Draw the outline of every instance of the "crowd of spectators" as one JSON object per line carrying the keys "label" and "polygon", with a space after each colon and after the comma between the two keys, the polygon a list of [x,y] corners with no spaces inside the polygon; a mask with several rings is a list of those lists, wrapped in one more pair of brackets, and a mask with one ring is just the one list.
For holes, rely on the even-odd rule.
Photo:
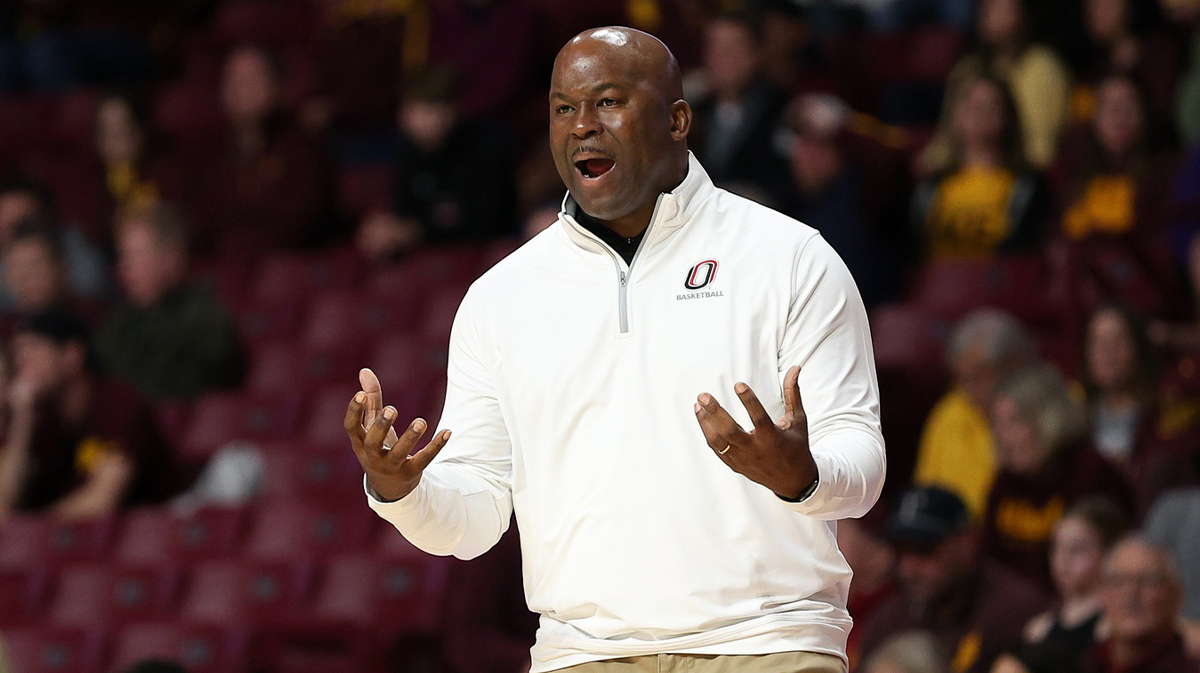
{"label": "crowd of spectators", "polygon": [[[871,315],[890,474],[882,501],[868,517],[840,525],[841,547],[854,570],[852,667],[879,673],[1196,671],[1200,653],[1200,291],[1200,1],[1156,0],[369,0],[18,0],[0,5],[0,601],[24,601],[0,617],[14,662],[32,647],[81,624],[61,615],[80,560],[109,569],[154,557],[181,571],[154,617],[215,621],[189,600],[212,568],[185,556],[139,556],[137,517],[240,521],[215,563],[260,552],[280,510],[368,514],[340,422],[361,366],[374,366],[402,413],[437,419],[448,324],[468,282],[508,251],[552,224],[564,192],[546,147],[546,85],[554,53],[573,34],[592,25],[627,24],[660,36],[680,59],[695,120],[689,146],[718,185],[772,206],[818,229],[851,268]],[[444,604],[424,641],[371,612],[352,612],[378,632],[330,644],[285,618],[235,615],[249,634],[230,659],[183,662],[196,670],[287,670],[298,661],[353,670],[415,666],[412,654],[438,650],[444,671],[520,672],[532,631],[521,601],[519,562],[511,538],[485,564],[429,566],[399,585]],[[365,558],[415,563],[393,532],[345,521],[288,569],[291,618],[349,591],[336,582]],[[26,532],[40,526],[104,537],[91,557],[39,556]],[[138,659],[115,625],[81,647],[96,672]],[[283,620],[299,638],[272,637]]]}

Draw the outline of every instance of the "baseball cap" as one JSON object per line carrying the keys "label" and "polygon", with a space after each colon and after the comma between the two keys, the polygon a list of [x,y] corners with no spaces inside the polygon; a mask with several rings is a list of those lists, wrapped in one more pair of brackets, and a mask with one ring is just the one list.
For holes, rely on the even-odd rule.
{"label": "baseball cap", "polygon": [[970,516],[961,498],[949,490],[935,486],[908,489],[903,495],[889,523],[887,532],[889,539],[898,544],[929,548],[936,546],[947,538],[967,528],[970,523]]}

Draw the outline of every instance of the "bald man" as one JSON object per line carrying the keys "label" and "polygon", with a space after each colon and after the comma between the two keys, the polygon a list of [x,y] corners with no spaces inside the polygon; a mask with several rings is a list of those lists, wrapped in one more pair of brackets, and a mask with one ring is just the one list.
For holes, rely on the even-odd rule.
{"label": "bald man", "polygon": [[432,553],[473,559],[496,543],[515,511],[521,537],[526,598],[541,618],[530,669],[544,671],[843,672],[850,621],[845,605],[851,571],[836,547],[836,519],[865,514],[877,499],[886,472],[871,344],[862,301],[843,263],[813,229],[715,186],[686,147],[692,118],[674,58],[657,38],[628,28],[607,27],[580,33],[561,50],[554,65],[549,102],[551,152],[568,191],[557,222],[475,281],[461,304],[452,330],[442,427],[415,453],[427,423],[418,418],[397,433],[374,374],[365,369],[344,423],[363,468],[369,505],[418,547]]}

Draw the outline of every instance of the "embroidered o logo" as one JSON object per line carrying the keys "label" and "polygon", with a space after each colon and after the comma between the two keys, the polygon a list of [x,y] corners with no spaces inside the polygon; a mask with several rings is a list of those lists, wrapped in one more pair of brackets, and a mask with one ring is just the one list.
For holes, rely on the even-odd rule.
{"label": "embroidered o logo", "polygon": [[714,259],[710,259],[701,262],[695,265],[689,270],[685,283],[685,288],[689,290],[698,290],[705,287],[715,280],[718,266],[718,261]]}

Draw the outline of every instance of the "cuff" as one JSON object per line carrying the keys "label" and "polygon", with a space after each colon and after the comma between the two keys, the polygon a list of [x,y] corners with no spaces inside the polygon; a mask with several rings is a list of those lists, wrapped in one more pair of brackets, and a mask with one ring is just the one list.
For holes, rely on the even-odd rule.
{"label": "cuff", "polygon": [[385,519],[391,521],[393,517],[406,515],[420,508],[425,498],[423,486],[424,480],[418,483],[417,488],[398,500],[392,501],[382,500],[376,492],[370,486],[364,473],[363,482],[363,488],[370,508]]}
{"label": "cuff", "polygon": [[801,514],[812,514],[822,511],[831,499],[833,486],[821,477],[830,473],[822,456],[814,455],[814,460],[817,467],[817,475],[815,488],[804,494],[797,501],[790,501],[780,498],[789,508]]}

